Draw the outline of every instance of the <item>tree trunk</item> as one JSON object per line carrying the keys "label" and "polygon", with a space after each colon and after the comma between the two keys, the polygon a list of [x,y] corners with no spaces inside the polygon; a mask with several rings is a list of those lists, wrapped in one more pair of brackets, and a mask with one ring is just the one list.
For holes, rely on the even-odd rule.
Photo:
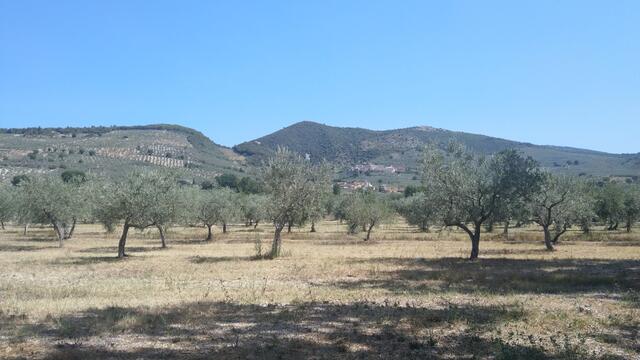
{"label": "tree trunk", "polygon": [[510,223],[509,221],[505,221],[503,230],[503,234],[506,239],[508,239],[509,231],[509,227]]}
{"label": "tree trunk", "polygon": [[260,222],[256,221],[255,222],[253,227],[255,230],[258,226],[258,223]]}
{"label": "tree trunk", "polygon": [[118,258],[122,258],[127,256],[125,252],[125,248],[127,237],[128,232],[130,227],[128,223],[125,222],[120,240],[119,239],[118,250]]}
{"label": "tree trunk", "polygon": [[0,228],[3,230],[5,230],[5,225],[3,221],[0,221]]}
{"label": "tree trunk", "polygon": [[288,223],[287,228],[287,233],[291,233],[292,229],[292,224],[290,223]]}
{"label": "tree trunk", "polygon": [[162,226],[157,226],[157,230],[158,229],[161,241],[161,248],[165,248],[167,247],[166,244],[165,234],[164,227]]}
{"label": "tree trunk", "polygon": [[567,229],[565,227],[563,230],[556,232],[556,233],[552,240],[553,245],[557,245],[560,237],[565,233]]}
{"label": "tree trunk", "polygon": [[223,222],[223,226],[222,229],[224,234],[228,233],[227,232],[227,226],[226,222]]}
{"label": "tree trunk", "polygon": [[24,226],[23,235],[27,235],[27,232],[29,224],[28,223],[24,224]]}
{"label": "tree trunk", "polygon": [[471,235],[472,248],[469,260],[475,260],[478,258],[479,254],[479,250],[480,234],[481,234],[479,225],[477,225],[474,232],[472,236]]}
{"label": "tree trunk", "polygon": [[366,241],[368,241],[370,239],[370,235],[373,228],[375,224],[376,223],[371,223],[373,224],[370,224],[367,230],[367,234],[365,240]]}
{"label": "tree trunk", "polygon": [[212,225],[208,224],[207,225],[208,230],[208,234],[206,240],[207,241],[211,241],[213,237],[212,234]]}
{"label": "tree trunk", "polygon": [[76,224],[76,219],[74,218],[72,222],[72,224],[68,231],[67,230],[65,225],[65,239],[70,239],[72,236],[74,232]]}
{"label": "tree trunk", "polygon": [[625,229],[626,227],[626,232],[629,233],[631,232],[632,226],[632,222],[631,218],[628,218],[626,222]]}
{"label": "tree trunk", "polygon": [[311,224],[311,228],[310,232],[315,233],[316,231],[315,227],[315,223],[313,220]]}
{"label": "tree trunk", "polygon": [[270,255],[271,258],[276,258],[280,256],[281,252],[281,244],[282,240],[281,237],[281,233],[283,229],[283,226],[277,225],[276,225],[273,242],[272,243],[272,247]]}
{"label": "tree trunk", "polygon": [[423,221],[420,226],[420,230],[423,232],[428,233],[429,231],[429,227],[427,222],[425,221]]}
{"label": "tree trunk", "polygon": [[59,247],[61,248],[63,247],[64,233],[64,225],[60,224],[56,223],[58,222],[53,222],[53,224],[52,224],[58,238],[59,242]]}
{"label": "tree trunk", "polygon": [[589,234],[590,232],[590,225],[588,221],[584,221],[583,223],[582,221],[581,227],[583,234]]}
{"label": "tree trunk", "polygon": [[553,245],[550,231],[548,226],[543,226],[544,238],[545,245],[547,250],[549,251],[553,251],[554,249]]}

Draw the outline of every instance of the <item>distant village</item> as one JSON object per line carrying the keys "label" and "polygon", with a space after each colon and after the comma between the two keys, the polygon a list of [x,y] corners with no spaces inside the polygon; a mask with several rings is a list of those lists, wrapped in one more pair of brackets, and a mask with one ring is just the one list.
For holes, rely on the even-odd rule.
{"label": "distant village", "polygon": [[394,174],[397,173],[405,172],[406,170],[404,166],[383,165],[371,164],[359,164],[361,165],[356,165],[351,168],[352,171],[359,173],[363,173],[374,172]]}
{"label": "distant village", "polygon": [[[375,189],[381,192],[389,193],[400,192],[405,190],[397,185],[385,184],[381,184],[375,185],[366,180],[356,179],[358,180],[346,181],[341,181],[336,183],[342,190],[353,191],[361,189]],[[359,164],[350,168],[350,171],[356,174],[362,174],[371,175],[375,173],[382,174],[395,174],[405,172],[406,170],[405,166],[391,165],[367,164]]]}

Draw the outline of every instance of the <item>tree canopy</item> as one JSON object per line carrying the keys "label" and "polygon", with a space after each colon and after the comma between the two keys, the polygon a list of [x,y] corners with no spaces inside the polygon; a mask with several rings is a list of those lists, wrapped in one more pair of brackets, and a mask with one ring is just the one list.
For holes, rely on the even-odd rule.
{"label": "tree canopy", "polygon": [[479,245],[482,225],[494,215],[500,207],[509,202],[529,196],[537,191],[542,177],[536,162],[529,157],[525,158],[514,150],[505,150],[489,157],[474,155],[459,144],[450,143],[443,152],[433,146],[426,147],[422,170],[424,187],[433,197],[433,204],[438,219],[443,225],[459,227],[468,234],[472,245],[470,259],[477,259],[479,252]]}

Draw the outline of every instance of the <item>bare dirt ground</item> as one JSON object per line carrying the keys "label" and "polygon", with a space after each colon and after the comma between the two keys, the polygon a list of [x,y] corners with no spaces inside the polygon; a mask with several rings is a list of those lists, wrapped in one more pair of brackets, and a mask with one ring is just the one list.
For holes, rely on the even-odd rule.
{"label": "bare dirt ground", "polygon": [[553,253],[545,251],[537,228],[514,230],[507,241],[499,231],[483,236],[480,261],[466,261],[470,245],[461,233],[445,231],[422,234],[400,223],[375,231],[372,242],[362,242],[362,236],[346,236],[345,228],[335,222],[324,222],[313,235],[302,228],[284,236],[285,256],[276,260],[253,260],[257,247],[268,248],[272,229],[264,225],[255,230],[235,225],[227,235],[217,233],[214,242],[204,242],[205,229],[172,229],[168,249],[160,249],[156,232],[133,233],[129,242],[129,259],[115,259],[118,234],[106,234],[98,225],[82,225],[61,250],[49,229],[32,228],[25,237],[17,226],[0,232],[0,358],[5,359],[245,359],[345,358],[350,359],[460,359],[640,359],[640,233],[630,234],[597,232],[587,238],[577,233],[569,234]]}

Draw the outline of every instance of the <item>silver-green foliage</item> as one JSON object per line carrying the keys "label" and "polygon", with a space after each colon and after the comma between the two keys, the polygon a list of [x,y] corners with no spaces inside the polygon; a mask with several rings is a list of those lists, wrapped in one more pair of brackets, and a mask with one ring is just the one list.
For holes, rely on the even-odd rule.
{"label": "silver-green foliage", "polygon": [[10,221],[14,218],[15,200],[15,188],[8,184],[0,184],[0,229],[5,230],[5,224]]}
{"label": "silver-green foliage", "polygon": [[212,227],[215,225],[221,224],[225,233],[227,225],[240,217],[240,195],[233,191],[227,188],[219,188],[208,190],[204,190],[192,188],[185,192],[188,199],[185,211],[188,223],[206,226],[208,230],[207,241],[212,240],[213,236]]}
{"label": "silver-green foliage", "polygon": [[393,210],[387,200],[380,194],[371,190],[361,190],[350,194],[345,204],[345,213],[351,234],[355,232],[360,228],[367,232],[365,240],[369,240],[373,228],[389,220],[393,214]]}
{"label": "silver-green foliage", "polygon": [[32,223],[49,224],[53,226],[61,247],[64,240],[70,238],[77,221],[88,218],[89,204],[86,200],[88,196],[88,188],[87,183],[65,182],[58,176],[50,175],[29,178],[18,186],[20,194],[16,197],[17,205],[23,208],[23,221],[27,220]]}
{"label": "silver-green foliage", "polygon": [[427,232],[429,228],[429,224],[433,222],[436,217],[436,211],[433,200],[429,197],[427,193],[419,192],[411,196],[403,198],[396,202],[396,207],[399,214],[406,220],[409,225],[418,226],[421,231]]}
{"label": "silver-green foliage", "polygon": [[442,225],[459,227],[469,235],[472,247],[470,259],[477,259],[479,252],[479,245],[482,225],[489,220],[507,203],[521,199],[536,191],[541,178],[537,163],[530,158],[525,158],[513,150],[506,150],[488,157],[474,155],[459,144],[451,143],[443,152],[431,145],[425,149],[422,172],[423,176],[423,184],[430,197],[439,221]]}
{"label": "silver-green foliage", "polygon": [[142,230],[152,226],[167,226],[174,222],[178,214],[175,202],[177,198],[176,179],[174,175],[165,171],[130,172],[126,177],[112,184],[104,184],[100,198],[103,203],[96,207],[95,217],[101,221],[107,229],[111,229],[119,222],[123,222],[123,229],[118,248],[118,257],[126,257],[125,248],[127,236],[130,227]]}
{"label": "silver-green foliage", "polygon": [[249,194],[247,195],[242,195],[240,199],[240,205],[242,217],[246,225],[253,225],[255,229],[259,223],[267,218],[268,197],[264,195],[258,194]]}
{"label": "silver-green foliage", "polygon": [[274,156],[269,159],[262,168],[262,179],[269,197],[267,209],[268,217],[275,225],[274,240],[272,244],[271,257],[276,257],[280,255],[281,247],[281,232],[287,224],[297,224],[303,221],[309,208],[313,207],[320,198],[331,190],[330,175],[330,169],[324,165],[315,165],[301,156],[283,148],[278,148]]}
{"label": "silver-green foliage", "polygon": [[631,232],[631,229],[634,223],[640,219],[640,186],[636,185],[628,185],[625,191],[625,198],[623,204],[623,214],[625,222],[625,227],[627,232]]}
{"label": "silver-green foliage", "polygon": [[557,243],[559,239],[571,226],[576,225],[584,226],[584,221],[593,215],[593,203],[588,195],[583,192],[584,185],[574,178],[563,176],[554,176],[550,174],[545,174],[544,179],[541,183],[540,189],[532,195],[528,203],[532,220],[543,228],[545,244],[548,250],[553,250],[553,245]]}

